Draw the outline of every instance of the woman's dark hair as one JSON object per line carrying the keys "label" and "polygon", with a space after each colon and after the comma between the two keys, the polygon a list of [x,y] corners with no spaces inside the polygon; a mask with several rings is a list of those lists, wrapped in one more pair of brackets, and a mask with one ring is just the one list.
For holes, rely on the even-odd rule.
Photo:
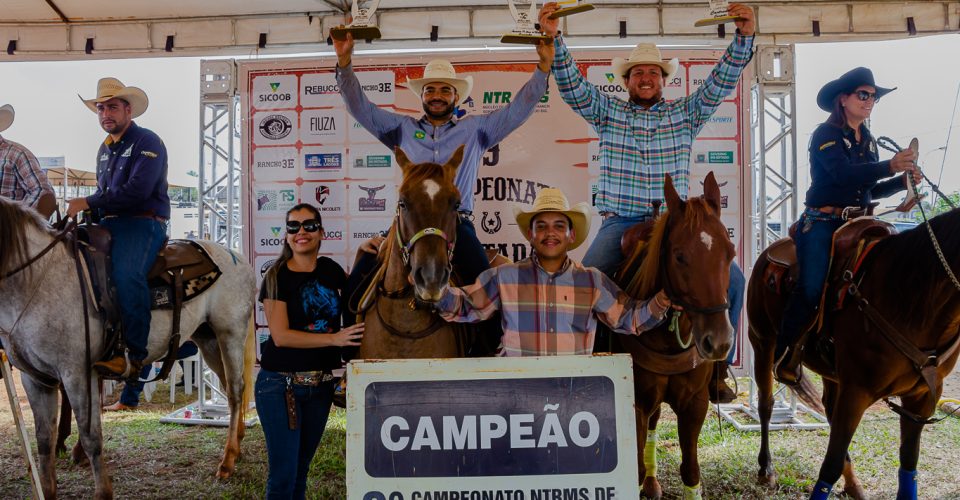
{"label": "woman's dark hair", "polygon": [[[287,241],[284,227],[284,237],[282,241],[282,249],[281,254],[273,263],[264,275],[264,284],[267,288],[267,293],[266,297],[276,297],[277,287],[277,276],[279,269],[294,255]],[[307,203],[300,203],[289,209],[286,213],[285,218],[285,222],[289,221],[290,214],[302,210],[306,210],[312,213],[315,219],[320,223],[322,233],[322,220],[320,212],[314,205]]]}
{"label": "woman's dark hair", "polygon": [[844,92],[840,92],[834,99],[831,113],[826,122],[832,125],[842,128],[847,122],[843,106],[841,104],[841,98],[851,94]]}

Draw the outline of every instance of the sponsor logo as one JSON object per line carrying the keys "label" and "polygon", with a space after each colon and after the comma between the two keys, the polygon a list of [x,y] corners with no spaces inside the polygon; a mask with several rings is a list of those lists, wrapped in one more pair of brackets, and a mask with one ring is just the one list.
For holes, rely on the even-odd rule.
{"label": "sponsor logo", "polygon": [[705,79],[701,78],[697,78],[692,80],[692,85],[696,87],[697,86],[701,86],[705,83]]}
{"label": "sponsor logo", "polygon": [[421,130],[418,130],[414,132],[414,138],[419,140],[423,140],[426,136],[425,132]]}
{"label": "sponsor logo", "polygon": [[319,185],[315,191],[315,198],[318,203],[321,212],[341,212],[341,206],[325,205],[325,204],[331,193],[329,186],[325,185]]}
{"label": "sponsor logo", "polygon": [[713,116],[708,119],[708,123],[723,124],[733,123],[735,117],[727,116]]}
{"label": "sponsor logo", "polygon": [[310,117],[309,122],[309,128],[310,132],[335,132],[337,128],[334,116],[316,116],[314,117]]}
{"label": "sponsor logo", "polygon": [[539,189],[550,186],[535,181],[517,178],[493,177],[483,177],[477,179],[474,195],[479,196],[482,201],[502,201],[515,202],[532,205]]}
{"label": "sponsor logo", "polygon": [[270,259],[272,260],[265,261],[262,265],[260,269],[260,273],[261,277],[264,277],[267,272],[272,265],[276,262],[276,259]]}
{"label": "sponsor logo", "polygon": [[668,87],[680,87],[682,83],[682,81],[680,77],[674,77],[665,85]]}
{"label": "sponsor logo", "polygon": [[482,103],[485,104],[510,104],[512,96],[512,92],[508,91],[486,91],[484,93]]}
{"label": "sponsor logo", "polygon": [[304,93],[308,95],[323,95],[334,94],[339,93],[339,86],[336,84],[329,84],[325,85],[310,85],[304,87]]}
{"label": "sponsor logo", "polygon": [[605,73],[605,76],[608,82],[610,83],[614,83],[616,79],[616,76],[612,73]]}
{"label": "sponsor logo", "polygon": [[322,153],[318,154],[305,154],[305,168],[308,170],[325,170],[340,169],[342,166],[342,154],[338,153]]}
{"label": "sponsor logo", "polygon": [[486,211],[482,211],[481,226],[486,233],[493,235],[492,234],[498,233],[502,226],[502,221],[500,215],[500,211],[495,211],[492,216]]}
{"label": "sponsor logo", "polygon": [[295,193],[293,189],[286,189],[275,191],[257,191],[256,196],[258,211],[274,211],[282,209],[291,204],[295,201]]}
{"label": "sponsor logo", "polygon": [[381,231],[373,231],[369,232],[353,232],[353,239],[368,239],[372,238],[376,236],[381,236]]}
{"label": "sponsor logo", "polygon": [[276,168],[287,169],[291,169],[295,167],[295,160],[292,158],[287,158],[283,159],[264,161],[256,161],[256,168],[261,169]]}
{"label": "sponsor logo", "polygon": [[734,156],[733,151],[710,151],[707,155],[708,163],[719,163],[732,164],[734,160]]}
{"label": "sponsor logo", "polygon": [[342,241],[343,237],[343,232],[339,230],[337,231],[332,231],[324,230],[322,236],[322,240],[327,241]]}
{"label": "sponsor logo", "polygon": [[283,139],[289,135],[292,130],[292,123],[290,119],[283,115],[276,114],[264,117],[259,124],[259,130],[262,136],[268,139],[275,140]]}
{"label": "sponsor logo", "polygon": [[366,166],[370,168],[376,168],[391,167],[391,159],[389,155],[368,155],[366,158]]}
{"label": "sponsor logo", "polygon": [[366,92],[371,92],[388,93],[392,92],[392,87],[394,85],[390,82],[383,82],[379,83],[361,85],[362,90]]}
{"label": "sponsor logo", "polygon": [[269,228],[273,238],[261,238],[259,242],[261,247],[281,246],[283,242],[283,238],[281,236],[283,228],[278,226],[276,227],[271,227]]}
{"label": "sponsor logo", "polygon": [[627,92],[626,88],[619,84],[602,84],[596,86],[601,92],[608,93],[623,93]]}
{"label": "sponsor logo", "polygon": [[360,185],[358,187],[366,192],[367,196],[368,197],[359,199],[359,211],[385,211],[385,207],[386,199],[375,198],[377,192],[385,188],[385,184],[377,187],[368,187]]}
{"label": "sponsor logo", "polygon": [[293,98],[289,92],[278,93],[281,84],[278,82],[271,82],[269,85],[271,90],[271,94],[262,94],[258,95],[258,101],[262,103],[265,102],[274,102],[289,101]]}

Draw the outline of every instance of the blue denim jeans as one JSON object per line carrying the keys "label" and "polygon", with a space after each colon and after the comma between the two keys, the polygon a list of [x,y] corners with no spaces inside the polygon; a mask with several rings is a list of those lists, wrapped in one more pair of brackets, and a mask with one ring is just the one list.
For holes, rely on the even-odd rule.
{"label": "blue denim jeans", "polygon": [[116,290],[123,328],[123,333],[131,359],[142,360],[147,356],[147,341],[150,328],[151,315],[150,311],[151,299],[146,277],[156,258],[158,252],[166,237],[166,225],[152,218],[123,216],[104,219],[101,224],[111,233],[111,277]]}
{"label": "blue denim jeans", "polygon": [[845,222],[840,217],[826,214],[809,208],[804,211],[799,220],[794,240],[795,244],[799,271],[798,280],[785,308],[778,339],[776,356],[781,355],[788,345],[796,341],[808,325],[818,307],[829,269],[833,233]]}
{"label": "blue denim jeans", "polygon": [[323,435],[331,407],[334,385],[333,381],[316,386],[292,385],[296,405],[297,429],[289,429],[285,397],[287,385],[286,377],[275,372],[261,370],[255,383],[255,398],[257,411],[265,435],[268,463],[268,473],[266,493],[266,499],[305,499],[307,477],[310,465]]}
{"label": "blue denim jeans", "polygon": [[[148,380],[154,376],[154,368],[153,364],[148,364],[142,368],[138,381],[129,381],[125,382],[119,401],[123,404],[130,407],[136,407],[139,403],[139,398],[143,390],[144,384],[141,380]],[[192,341],[188,341],[179,347],[177,354],[177,359],[183,359],[197,354],[198,350],[197,346]]]}
{"label": "blue denim jeans", "polygon": [[[626,230],[638,223],[648,220],[648,216],[625,217],[613,216],[604,219],[596,236],[587,251],[582,262],[584,266],[595,267],[608,276],[612,278],[625,258],[621,249],[621,239]],[[731,263],[730,274],[730,282],[728,286],[728,300],[730,304],[730,321],[735,331],[738,326],[743,304],[746,282],[743,272],[735,261]],[[728,362],[732,362],[736,352],[736,336],[734,336],[734,343],[728,356]]]}

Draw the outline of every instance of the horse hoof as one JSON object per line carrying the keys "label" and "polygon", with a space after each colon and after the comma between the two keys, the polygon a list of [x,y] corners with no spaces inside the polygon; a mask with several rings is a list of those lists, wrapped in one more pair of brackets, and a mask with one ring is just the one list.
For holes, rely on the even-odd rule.
{"label": "horse hoof", "polygon": [[843,490],[843,494],[847,495],[855,500],[863,500],[867,498],[865,493],[860,484],[854,484],[850,485],[846,485]]}
{"label": "horse hoof", "polygon": [[771,472],[764,472],[762,471],[758,473],[757,480],[757,484],[765,487],[769,489],[777,489],[777,477],[775,473]]}
{"label": "horse hoof", "polygon": [[218,469],[216,475],[217,479],[224,480],[228,479],[232,476],[234,471],[232,467],[227,467],[221,464]]}
{"label": "horse hoof", "polygon": [[84,464],[87,460],[87,457],[82,447],[79,444],[73,448],[71,452],[71,460],[73,464],[78,465]]}
{"label": "horse hoof", "polygon": [[646,477],[642,483],[641,492],[641,498],[648,498],[658,500],[662,498],[662,490],[658,480],[654,477]]}

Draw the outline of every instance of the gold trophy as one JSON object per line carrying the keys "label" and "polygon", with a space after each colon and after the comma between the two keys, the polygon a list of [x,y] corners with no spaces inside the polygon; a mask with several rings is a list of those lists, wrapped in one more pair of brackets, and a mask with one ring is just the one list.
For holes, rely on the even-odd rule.
{"label": "gold trophy", "polygon": [[701,19],[695,22],[695,27],[702,27],[727,23],[738,19],[737,16],[733,16],[729,15],[729,0],[709,0],[710,17],[708,18]]}
{"label": "gold trophy", "polygon": [[552,38],[544,35],[537,30],[535,26],[535,20],[537,17],[536,0],[531,0],[528,13],[517,9],[512,0],[508,0],[508,4],[511,14],[515,21],[516,25],[514,29],[509,33],[505,34],[501,37],[501,43],[524,44],[537,45],[542,41],[546,41],[552,44]]}
{"label": "gold trophy", "polygon": [[379,5],[380,0],[371,0],[366,8],[359,8],[359,0],[354,0],[352,7],[352,21],[349,25],[342,27],[336,27],[331,29],[331,36],[335,39],[342,40],[346,39],[346,33],[351,33],[354,40],[369,40],[381,38],[381,33],[378,27],[370,22]]}
{"label": "gold trophy", "polygon": [[587,3],[581,3],[580,0],[558,0],[557,2],[560,9],[552,13],[549,17],[550,19],[554,19],[571,15],[592,10],[596,7]]}

